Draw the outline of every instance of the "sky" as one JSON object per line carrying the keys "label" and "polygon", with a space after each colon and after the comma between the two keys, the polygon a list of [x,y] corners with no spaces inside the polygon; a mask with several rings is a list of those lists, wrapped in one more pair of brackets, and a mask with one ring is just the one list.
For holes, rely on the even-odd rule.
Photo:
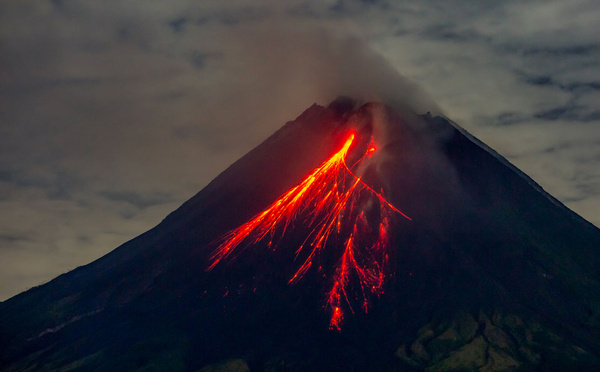
{"label": "sky", "polygon": [[0,0],[0,301],[96,259],[151,228],[206,185],[225,168],[314,103],[326,105],[339,94],[358,95],[363,99],[396,99],[424,112],[442,113],[500,153],[576,213],[600,227],[600,37],[597,33],[600,5],[596,0],[525,1],[409,0],[405,1],[351,0],[275,1],[111,0],[97,1],[63,0]]}

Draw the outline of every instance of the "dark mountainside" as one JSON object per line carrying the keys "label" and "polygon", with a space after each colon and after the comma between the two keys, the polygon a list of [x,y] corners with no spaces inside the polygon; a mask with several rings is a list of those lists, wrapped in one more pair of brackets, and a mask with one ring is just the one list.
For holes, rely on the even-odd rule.
{"label": "dark mountainside", "polygon": [[[338,99],[327,107],[314,105],[234,164],[154,228],[95,261],[0,303],[0,371],[106,371],[110,370],[229,371],[417,371],[486,370],[493,371],[534,370],[600,370],[600,230],[566,208],[508,162],[445,118],[401,113],[374,102],[357,108],[349,99]],[[363,137],[379,130],[386,123],[376,170],[365,176],[367,183],[382,185],[388,200],[413,219],[396,218],[391,226],[393,253],[382,296],[373,298],[367,314],[354,305],[354,315],[348,310],[340,332],[329,329],[330,314],[323,306],[333,272],[309,270],[297,284],[287,284],[297,267],[293,252],[306,233],[299,222],[274,253],[262,241],[237,253],[207,272],[216,239],[258,214],[340,148],[351,126]],[[338,259],[327,255],[338,247],[326,246],[320,259],[324,268]]]}

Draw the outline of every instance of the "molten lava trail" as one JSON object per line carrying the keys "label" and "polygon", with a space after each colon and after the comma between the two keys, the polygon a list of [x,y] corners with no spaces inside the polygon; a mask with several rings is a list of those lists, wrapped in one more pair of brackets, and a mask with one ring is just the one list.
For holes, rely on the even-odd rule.
{"label": "molten lava trail", "polygon": [[332,271],[332,286],[328,293],[326,307],[331,311],[330,328],[339,331],[344,317],[343,306],[353,311],[350,284],[358,282],[355,299],[360,301],[363,311],[367,311],[369,294],[380,295],[383,291],[384,280],[388,270],[390,241],[388,230],[392,212],[411,219],[390,203],[379,193],[365,183],[352,169],[359,170],[375,151],[373,141],[361,158],[351,168],[346,165],[346,158],[355,138],[355,134],[351,133],[340,150],[305,177],[302,182],[285,193],[266,209],[244,224],[226,234],[211,258],[212,262],[207,270],[211,270],[240,246],[245,247],[267,239],[269,248],[276,250],[277,242],[282,238],[293,223],[301,222],[309,231],[304,241],[296,250],[296,259],[301,255],[305,258],[288,283],[294,283],[301,279],[313,265],[317,258],[328,245],[342,244],[341,255]]}

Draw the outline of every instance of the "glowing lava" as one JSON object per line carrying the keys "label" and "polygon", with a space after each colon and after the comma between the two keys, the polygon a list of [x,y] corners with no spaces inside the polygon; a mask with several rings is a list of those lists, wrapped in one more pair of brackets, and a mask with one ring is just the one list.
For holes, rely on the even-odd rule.
{"label": "glowing lava", "polygon": [[[313,265],[326,246],[335,254],[341,254],[331,274],[333,284],[327,295],[326,307],[331,311],[330,328],[339,330],[344,317],[343,307],[348,307],[353,313],[351,297],[353,293],[366,313],[368,304],[369,294],[380,295],[383,291],[384,280],[388,269],[390,242],[388,231],[391,214],[396,213],[410,219],[387,201],[383,196],[365,183],[356,174],[376,150],[373,140],[361,158],[351,167],[347,166],[346,159],[356,135],[351,133],[340,150],[305,177],[302,182],[285,193],[266,209],[244,224],[225,235],[221,243],[213,254],[209,271],[240,246],[246,247],[268,238],[268,247],[275,251],[278,242],[292,224],[307,228],[308,233],[304,241],[296,250],[296,257],[306,257],[288,283],[294,283],[301,279]],[[357,290],[350,293],[351,285],[358,281]]]}

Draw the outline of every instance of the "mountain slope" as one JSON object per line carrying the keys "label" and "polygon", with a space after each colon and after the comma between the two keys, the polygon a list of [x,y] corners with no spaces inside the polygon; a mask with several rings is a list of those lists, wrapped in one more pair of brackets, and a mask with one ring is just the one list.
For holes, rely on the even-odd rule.
{"label": "mountain slope", "polygon": [[[445,370],[474,369],[503,370],[535,368],[565,370],[594,368],[600,366],[600,275],[597,269],[600,257],[600,231],[560,204],[515,167],[445,118],[399,112],[381,104],[371,103],[358,107],[349,99],[338,99],[325,108],[315,104],[233,165],[154,228],[98,260],[12,298],[0,304],[0,370],[147,370],[151,369],[194,370],[233,358],[244,359],[251,370]],[[340,149],[351,130],[363,138],[373,136],[378,148],[363,178],[372,187],[383,190],[388,201],[412,219],[394,218],[389,229],[393,245],[382,294],[371,296],[366,314],[355,303],[356,283],[345,308],[346,316],[340,331],[330,330],[327,297],[339,260],[339,244],[327,243],[319,257],[320,270],[310,267],[297,283],[288,283],[299,264],[293,254],[310,231],[300,222],[294,224],[274,252],[265,240],[236,251],[233,256],[208,271],[218,238],[255,216]]]}

